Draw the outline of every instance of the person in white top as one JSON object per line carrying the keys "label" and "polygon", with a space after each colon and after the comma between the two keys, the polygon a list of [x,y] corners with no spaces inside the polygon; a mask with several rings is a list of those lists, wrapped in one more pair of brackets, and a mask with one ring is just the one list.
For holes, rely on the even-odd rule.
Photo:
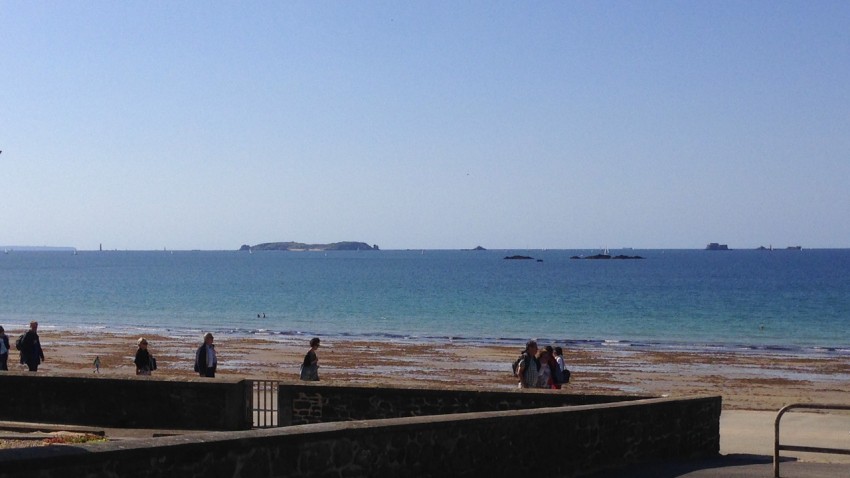
{"label": "person in white top", "polygon": [[555,347],[554,349],[554,353],[556,361],[561,372],[562,372],[566,369],[565,364],[563,357],[563,351],[562,347]]}
{"label": "person in white top", "polygon": [[561,373],[561,378],[562,380],[561,384],[565,384],[569,383],[570,377],[570,372],[567,368],[563,356],[563,351],[562,347],[555,347],[554,350],[555,359]]}

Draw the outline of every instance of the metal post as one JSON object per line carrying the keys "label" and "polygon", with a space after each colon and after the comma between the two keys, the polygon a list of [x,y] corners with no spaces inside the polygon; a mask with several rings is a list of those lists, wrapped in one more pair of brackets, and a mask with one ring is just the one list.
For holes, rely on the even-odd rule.
{"label": "metal post", "polygon": [[850,449],[829,448],[819,447],[813,447],[798,445],[780,445],[780,421],[782,417],[786,412],[796,408],[809,409],[832,410],[850,410],[850,405],[825,404],[807,403],[796,403],[785,406],[779,411],[775,420],[774,462],[774,478],[779,478],[779,464],[780,458],[779,454],[780,450],[785,450],[806,452],[850,455]]}

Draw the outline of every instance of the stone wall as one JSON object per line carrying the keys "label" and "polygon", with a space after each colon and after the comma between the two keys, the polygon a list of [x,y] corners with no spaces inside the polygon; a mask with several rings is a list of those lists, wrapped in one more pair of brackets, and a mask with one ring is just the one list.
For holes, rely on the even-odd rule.
{"label": "stone wall", "polygon": [[94,374],[82,376],[56,376],[44,373],[4,372],[0,374],[0,388],[3,392],[3,404],[0,408],[0,420],[132,428],[156,428],[200,430],[244,430],[252,427],[250,411],[251,397],[251,381],[220,379],[162,379],[150,377],[102,378]]}
{"label": "stone wall", "polygon": [[279,425],[294,425],[340,421],[376,419],[503,410],[514,410],[571,405],[598,404],[649,398],[645,396],[601,395],[585,395],[553,392],[544,390],[490,391],[475,389],[443,388],[439,389],[419,389],[392,387],[346,386],[329,386],[302,382],[298,384],[282,384],[279,389]]}
{"label": "stone wall", "polygon": [[572,477],[637,463],[713,456],[719,452],[720,396],[679,399],[647,399],[608,404],[460,414],[304,425],[274,429],[151,439],[146,441],[32,448],[24,450],[0,450],[0,478],[31,476],[34,468],[42,478],[79,476],[154,477],[216,476],[223,477],[366,477],[523,476],[533,470],[554,477]]}

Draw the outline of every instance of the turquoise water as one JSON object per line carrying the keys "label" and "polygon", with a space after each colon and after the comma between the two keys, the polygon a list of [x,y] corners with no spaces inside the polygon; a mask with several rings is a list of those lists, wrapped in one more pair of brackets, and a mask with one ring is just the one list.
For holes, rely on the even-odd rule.
{"label": "turquoise water", "polygon": [[[402,338],[462,342],[520,342],[530,337],[574,344],[614,344],[632,347],[850,352],[850,250],[754,251],[648,250],[611,252],[645,256],[644,260],[570,260],[571,256],[599,253],[587,250],[490,251],[236,252],[223,251],[127,252],[12,252],[0,256],[0,325],[21,328],[31,320],[38,320],[43,328],[105,327],[116,330],[144,328],[176,333],[206,330],[237,334],[296,334],[387,339]],[[543,262],[502,259],[511,254],[529,255]]]}

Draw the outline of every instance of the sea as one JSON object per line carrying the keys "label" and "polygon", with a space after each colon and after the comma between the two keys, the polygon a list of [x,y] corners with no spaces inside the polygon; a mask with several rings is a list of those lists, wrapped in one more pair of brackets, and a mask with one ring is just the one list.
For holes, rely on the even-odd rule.
{"label": "sea", "polygon": [[[623,254],[643,259],[585,259],[600,250],[485,250],[269,251],[9,251],[0,256],[0,324],[8,330],[23,330],[32,319],[40,322],[40,329],[99,330],[180,335],[211,331],[218,334],[277,337],[317,336],[332,339],[521,345],[530,338],[571,347],[611,347],[647,350],[696,350],[764,353],[850,355],[850,249],[775,250],[610,250],[611,255]],[[532,259],[505,259],[516,254]]]}

